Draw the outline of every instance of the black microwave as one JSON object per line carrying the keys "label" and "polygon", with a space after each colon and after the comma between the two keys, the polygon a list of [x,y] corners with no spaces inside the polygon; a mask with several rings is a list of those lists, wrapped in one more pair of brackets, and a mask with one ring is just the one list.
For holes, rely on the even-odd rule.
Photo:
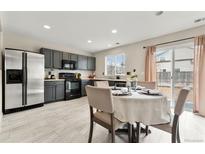
{"label": "black microwave", "polygon": [[71,70],[75,70],[76,68],[76,61],[68,60],[62,60],[62,68],[64,69]]}

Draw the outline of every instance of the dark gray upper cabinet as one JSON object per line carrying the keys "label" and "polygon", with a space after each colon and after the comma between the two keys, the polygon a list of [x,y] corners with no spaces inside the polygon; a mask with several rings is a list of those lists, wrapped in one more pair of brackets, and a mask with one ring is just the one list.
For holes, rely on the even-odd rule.
{"label": "dark gray upper cabinet", "polygon": [[70,53],[66,52],[63,52],[63,60],[70,60]]}
{"label": "dark gray upper cabinet", "polygon": [[78,60],[78,55],[74,54],[70,54],[70,60],[75,61],[77,62]]}
{"label": "dark gray upper cabinet", "polygon": [[59,51],[53,50],[53,68],[57,69],[61,69],[62,67],[62,65],[63,53]]}
{"label": "dark gray upper cabinet", "polygon": [[81,70],[87,70],[87,56],[85,56],[79,55],[78,58],[78,69]]}
{"label": "dark gray upper cabinet", "polygon": [[78,55],[66,52],[63,52],[63,60],[69,60],[76,61],[77,63],[78,59]]}
{"label": "dark gray upper cabinet", "polygon": [[63,52],[55,50],[45,48],[41,48],[40,51],[41,53],[45,55],[45,68],[51,68],[58,69],[62,69],[62,60],[69,60],[76,61],[76,69],[81,70],[90,70],[94,71],[96,66],[96,58],[94,57],[89,57],[81,55],[73,54],[74,53]]}
{"label": "dark gray upper cabinet", "polygon": [[53,68],[53,53],[51,49],[41,48],[40,51],[40,53],[44,54],[45,58],[45,68]]}
{"label": "dark gray upper cabinet", "polygon": [[96,61],[96,58],[94,57],[88,57],[87,60],[88,58],[87,69],[90,70],[95,70],[95,69],[96,63],[95,65]]}

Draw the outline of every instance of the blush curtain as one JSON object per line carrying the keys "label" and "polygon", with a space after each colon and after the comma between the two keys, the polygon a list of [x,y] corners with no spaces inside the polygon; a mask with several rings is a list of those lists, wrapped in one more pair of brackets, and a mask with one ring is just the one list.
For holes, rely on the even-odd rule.
{"label": "blush curtain", "polygon": [[150,82],[155,82],[156,80],[156,64],[155,57],[156,47],[154,46],[150,46],[152,47],[147,47],[146,55],[145,60],[145,81]]}
{"label": "blush curtain", "polygon": [[195,40],[194,44],[195,42],[194,61],[194,72],[193,79],[194,77],[193,86],[194,108],[194,112],[198,113],[203,116],[205,116],[205,35],[194,38],[196,39]]}

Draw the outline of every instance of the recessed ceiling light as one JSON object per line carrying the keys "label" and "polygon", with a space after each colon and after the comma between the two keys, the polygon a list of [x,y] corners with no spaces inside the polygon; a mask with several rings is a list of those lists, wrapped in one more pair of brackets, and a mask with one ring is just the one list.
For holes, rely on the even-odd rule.
{"label": "recessed ceiling light", "polygon": [[113,34],[116,34],[117,32],[116,28],[115,30],[114,28],[112,31]]}
{"label": "recessed ceiling light", "polygon": [[86,42],[91,43],[92,43],[92,40],[89,40]]}
{"label": "recessed ceiling light", "polygon": [[108,47],[111,47],[113,45],[109,44],[108,43]]}
{"label": "recessed ceiling light", "polygon": [[49,29],[52,28],[48,25],[47,25],[42,26],[46,29]]}
{"label": "recessed ceiling light", "polygon": [[163,11],[158,11],[154,14],[157,16],[159,16],[163,14],[165,12]]}

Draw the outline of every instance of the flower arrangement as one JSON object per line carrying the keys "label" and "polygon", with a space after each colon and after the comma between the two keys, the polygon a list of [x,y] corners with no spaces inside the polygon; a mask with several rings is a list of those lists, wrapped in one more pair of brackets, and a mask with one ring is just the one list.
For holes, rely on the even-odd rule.
{"label": "flower arrangement", "polygon": [[127,72],[127,80],[130,81],[137,81],[138,74],[137,76],[136,71],[136,69],[133,69],[133,72]]}

